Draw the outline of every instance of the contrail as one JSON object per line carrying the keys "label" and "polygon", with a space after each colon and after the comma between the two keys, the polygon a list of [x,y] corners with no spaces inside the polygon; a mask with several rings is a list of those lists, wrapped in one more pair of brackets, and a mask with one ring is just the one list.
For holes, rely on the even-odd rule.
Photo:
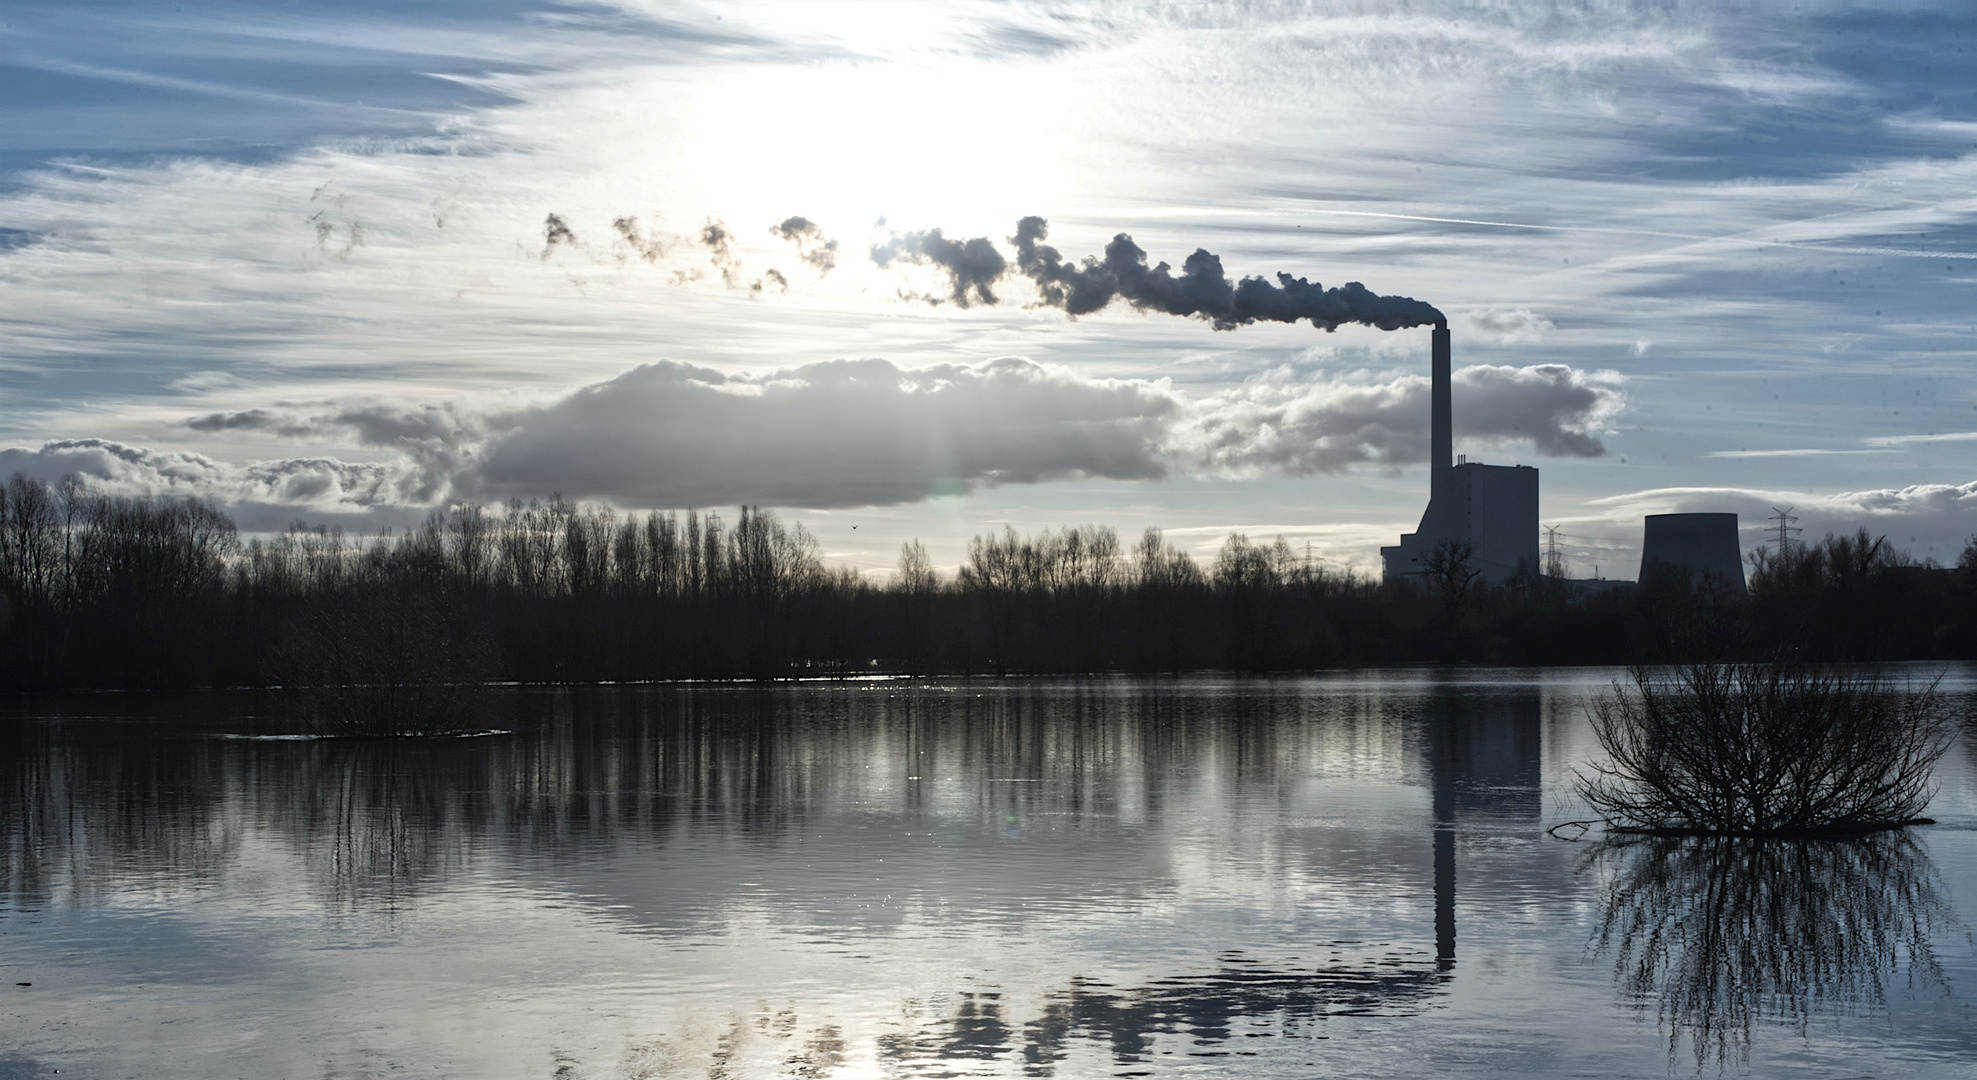
{"label": "contrail", "polygon": [[1799,251],[1930,259],[1977,260],[1977,253],[1896,248],[1823,246],[1812,243],[1715,236],[1629,228],[1586,226],[1566,226],[1367,211],[1301,208],[1297,213],[1305,213],[1456,224],[1541,231],[1593,233],[1641,236],[1699,242],[1785,248]]}

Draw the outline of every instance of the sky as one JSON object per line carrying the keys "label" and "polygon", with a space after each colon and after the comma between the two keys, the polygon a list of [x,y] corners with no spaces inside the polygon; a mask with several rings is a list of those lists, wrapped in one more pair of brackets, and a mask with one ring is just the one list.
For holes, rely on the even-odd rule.
{"label": "sky", "polygon": [[882,577],[910,538],[951,571],[976,533],[1102,523],[1130,541],[1150,525],[1206,560],[1232,531],[1285,540],[1325,566],[1370,571],[1426,505],[1428,311],[1453,330],[1457,452],[1541,469],[1541,511],[1577,576],[1633,577],[1644,513],[1733,511],[1751,549],[1787,506],[1809,536],[1861,528],[1949,564],[1977,529],[1977,52],[1977,15],[1959,6],[1771,8],[1235,4],[942,5],[455,2],[12,3],[0,16],[0,476],[79,476],[102,492],[210,497],[252,532],[304,521],[400,529],[439,507],[559,494],[628,511],[761,504],[813,531],[827,560]]}

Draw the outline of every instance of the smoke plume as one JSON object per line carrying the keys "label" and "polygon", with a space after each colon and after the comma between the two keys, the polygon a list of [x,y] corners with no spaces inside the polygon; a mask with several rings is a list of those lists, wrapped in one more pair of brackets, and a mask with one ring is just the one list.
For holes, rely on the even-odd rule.
{"label": "smoke plume", "polygon": [[1205,319],[1220,331],[1260,321],[1293,323],[1305,320],[1327,331],[1352,322],[1390,330],[1446,321],[1435,307],[1409,298],[1377,295],[1356,281],[1332,288],[1279,272],[1276,285],[1258,276],[1231,283],[1218,256],[1200,248],[1186,258],[1178,278],[1166,261],[1148,267],[1147,254],[1122,232],[1107,245],[1102,258],[1087,257],[1074,266],[1056,249],[1040,242],[1047,238],[1047,221],[1034,215],[1021,220],[1013,241],[1017,250],[1016,268],[1036,284],[1039,305],[1061,309],[1073,317],[1101,310],[1119,298],[1139,310]]}
{"label": "smoke plume", "polygon": [[801,216],[793,216],[770,228],[772,234],[796,244],[800,258],[821,276],[827,275],[835,268],[839,242],[827,238],[819,225]]}
{"label": "smoke plume", "polygon": [[559,244],[575,246],[578,241],[574,233],[560,216],[554,213],[546,215],[544,227],[545,246],[541,257],[546,259],[554,248]]}
{"label": "smoke plume", "polygon": [[731,288],[738,287],[741,271],[740,260],[730,251],[733,235],[721,221],[710,221],[700,232],[700,241],[709,250],[711,263],[720,273],[725,284]]}
{"label": "smoke plume", "polygon": [[668,246],[664,237],[658,234],[648,237],[641,232],[637,218],[633,216],[623,216],[613,219],[613,227],[634,252],[649,262],[656,262],[665,255]]}
{"label": "smoke plume", "polygon": [[[1231,281],[1217,255],[1199,248],[1185,260],[1178,277],[1167,261],[1148,266],[1148,255],[1125,233],[1117,234],[1100,257],[1087,257],[1074,263],[1046,243],[1048,223],[1034,215],[1018,222],[1014,272],[1034,282],[1039,306],[1061,309],[1073,318],[1099,311],[1119,299],[1139,310],[1204,319],[1221,331],[1261,321],[1292,323],[1306,321],[1328,331],[1352,322],[1389,330],[1447,321],[1433,305],[1405,297],[1379,295],[1355,281],[1334,288],[1279,272],[1275,284],[1260,276]],[[962,241],[949,240],[937,229],[893,235],[870,250],[873,261],[882,269],[897,261],[937,266],[950,278],[952,300],[961,307],[977,302],[993,306],[999,302],[994,287],[1013,267],[986,236]]]}
{"label": "smoke plume", "polygon": [[[950,300],[964,309],[976,301],[993,307],[1000,302],[992,287],[1008,270],[1008,262],[987,237],[978,237],[962,241],[947,239],[939,228],[930,230],[892,235],[884,242],[873,246],[870,253],[875,265],[886,268],[896,261],[937,267],[949,277],[951,286]],[[940,303],[939,297],[926,297],[930,303]]]}

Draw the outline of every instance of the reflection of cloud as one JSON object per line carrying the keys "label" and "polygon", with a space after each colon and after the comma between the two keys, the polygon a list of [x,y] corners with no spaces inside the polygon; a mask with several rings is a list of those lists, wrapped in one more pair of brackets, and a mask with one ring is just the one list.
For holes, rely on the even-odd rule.
{"label": "reflection of cloud", "polygon": [[1774,1023],[1801,1029],[1817,1014],[1845,1014],[1883,1004],[1889,980],[1906,969],[1910,986],[1927,985],[1948,992],[1930,936],[1957,921],[1948,895],[1925,852],[1903,831],[1844,841],[1755,841],[1737,838],[1647,839],[1597,844],[1587,856],[1608,875],[1602,920],[1595,947],[1612,957],[1623,993],[1656,1007],[1669,1036],[1671,1057],[1688,1041],[1700,1066],[1712,1057],[1727,1067],[1747,1064],[1755,1025]]}

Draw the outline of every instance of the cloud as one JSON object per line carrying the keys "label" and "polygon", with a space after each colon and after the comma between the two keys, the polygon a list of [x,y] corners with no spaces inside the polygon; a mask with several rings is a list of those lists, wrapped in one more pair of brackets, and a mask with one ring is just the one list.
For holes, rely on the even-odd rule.
{"label": "cloud", "polygon": [[99,438],[52,441],[35,450],[0,449],[0,477],[19,473],[48,483],[70,474],[84,480],[92,490],[108,494],[208,498],[233,506],[279,507],[278,516],[292,516],[298,508],[317,513],[360,514],[377,509],[431,504],[435,490],[414,464],[403,461],[384,463],[348,462],[326,457],[295,458],[238,465],[190,452],[148,449]]}
{"label": "cloud", "polygon": [[1777,508],[1789,508],[1798,518],[1804,537],[1814,538],[1829,532],[1850,533],[1863,527],[1920,557],[1931,557],[1952,564],[1963,544],[1977,532],[1977,481],[1961,484],[1925,484],[1829,493],[1721,487],[1677,487],[1652,489],[1591,500],[1588,505],[1600,513],[1600,519],[1638,528],[1640,518],[1647,514],[1695,512],[1737,512],[1747,549],[1764,542],[1768,523]]}
{"label": "cloud", "polygon": [[1865,440],[1870,446],[1881,447],[1897,447],[1910,444],[1977,441],[1977,432],[1948,432],[1917,435],[1908,435],[1875,437]]}
{"label": "cloud", "polygon": [[[1430,379],[1409,374],[1384,382],[1342,380],[1300,384],[1264,377],[1208,399],[1195,411],[1179,440],[1203,468],[1236,475],[1278,470],[1296,475],[1335,474],[1361,464],[1396,466],[1426,462],[1430,453],[1428,424]],[[1588,372],[1558,364],[1521,367],[1475,365],[1454,372],[1455,432],[1459,440],[1499,447],[1527,440],[1540,455],[1561,457],[1597,457],[1607,452],[1598,434],[1625,406],[1618,376],[1610,372]]]}
{"label": "cloud", "polygon": [[1701,455],[1706,458],[1738,459],[1743,458],[1805,457],[1824,456],[1848,456],[1872,454],[1890,454],[1898,451],[1890,449],[1837,449],[1796,448],[1792,449],[1719,451]]}
{"label": "cloud", "polygon": [[1537,341],[1555,326],[1550,320],[1536,314],[1526,307],[1489,309],[1469,315],[1466,320],[1469,329],[1478,336],[1488,340],[1506,343],[1528,343]]}
{"label": "cloud", "polygon": [[[388,459],[353,463],[319,456],[235,465],[196,453],[156,450],[88,438],[0,452],[0,475],[17,470],[48,480],[73,472],[109,492],[212,497],[218,501],[340,513],[558,493],[639,508],[750,503],[823,509],[908,503],[995,486],[1077,479],[1157,480],[1173,473],[1337,473],[1359,464],[1397,466],[1426,460],[1427,379],[1299,383],[1287,376],[1255,380],[1238,390],[1191,399],[1163,380],[1098,378],[1013,356],[979,363],[904,368],[882,359],[838,360],[746,376],[670,361],[643,365],[536,406],[495,408],[371,399],[204,414],[185,420],[185,428],[210,436],[248,434],[361,447]],[[1604,453],[1596,432],[1625,405],[1613,375],[1544,364],[1526,368],[1469,367],[1455,373],[1460,438],[1490,445],[1527,442],[1540,454],[1584,457]]]}
{"label": "cloud", "polygon": [[[508,413],[476,410],[452,403],[416,405],[370,400],[345,403],[314,414],[262,409],[201,415],[185,421],[188,429],[213,434],[252,432],[285,438],[351,442],[364,448],[391,451],[395,460],[364,474],[375,477],[363,498],[355,497],[351,485],[307,484],[283,489],[288,495],[268,501],[314,505],[325,500],[363,507],[381,504],[431,505],[451,495],[456,477],[479,445],[514,422]],[[267,493],[257,489],[245,495],[223,485],[213,495],[227,501],[261,501]],[[287,462],[262,462],[250,467],[280,472]]]}
{"label": "cloud", "polygon": [[491,497],[553,491],[638,506],[708,505],[741,502],[820,508],[903,503],[998,484],[1090,477],[1144,481],[1166,475],[1161,441],[1183,403],[1162,383],[1084,378],[1060,367],[1009,358],[977,364],[902,369],[885,360],[841,360],[750,377],[670,362],[647,364],[515,418],[513,429],[492,439],[461,478],[461,486]]}

